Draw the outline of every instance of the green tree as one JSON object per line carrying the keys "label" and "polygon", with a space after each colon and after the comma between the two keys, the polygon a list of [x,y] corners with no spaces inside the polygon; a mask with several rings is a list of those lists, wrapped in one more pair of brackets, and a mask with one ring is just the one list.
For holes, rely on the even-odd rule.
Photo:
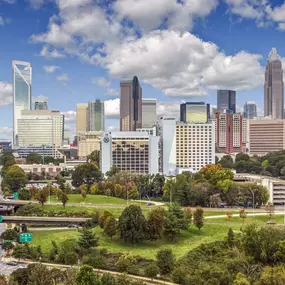
{"label": "green tree", "polygon": [[140,194],[139,193],[135,184],[130,190],[128,193],[128,199],[132,199],[134,200],[138,199]]}
{"label": "green tree", "polygon": [[87,157],[87,162],[96,164],[99,169],[100,163],[100,151],[96,150],[94,151],[90,154]]}
{"label": "green tree", "polygon": [[235,236],[234,238],[234,233],[231,227],[228,232],[228,237],[227,238],[229,246],[232,247],[234,244],[234,240]]}
{"label": "green tree", "polygon": [[115,184],[115,197],[120,198],[122,196],[123,190],[122,185],[118,184]]}
{"label": "green tree", "polygon": [[87,196],[87,194],[88,186],[85,184],[84,184],[79,187],[79,188],[81,192],[81,194],[84,200],[84,202]]}
{"label": "green tree", "polygon": [[99,239],[91,230],[84,228],[83,229],[80,235],[78,242],[79,247],[85,250],[87,250],[93,247],[99,246],[98,245]]}
{"label": "green tree", "polygon": [[67,202],[68,202],[69,199],[66,193],[62,191],[61,191],[58,197],[61,202],[63,206],[64,207],[65,207]]}
{"label": "green tree", "polygon": [[85,265],[81,267],[80,270],[77,275],[76,280],[76,285],[99,285],[98,278],[98,277],[93,270],[93,268],[92,267],[88,265]]}
{"label": "green tree", "polygon": [[165,212],[163,208],[155,208],[151,210],[148,215],[146,225],[147,229],[148,237],[150,240],[156,240],[161,238],[163,234],[164,230],[165,220]]}
{"label": "green tree", "polygon": [[13,165],[16,164],[14,155],[10,152],[5,152],[1,155],[0,156],[0,164],[2,167],[2,171],[1,175],[4,176],[5,176],[5,173],[8,168]]}
{"label": "green tree", "polygon": [[150,264],[149,264],[145,270],[145,275],[150,278],[152,279],[156,277],[159,273],[159,269],[157,265],[152,263]]}
{"label": "green tree", "polygon": [[101,284],[104,285],[117,285],[117,282],[116,277],[115,277],[109,273],[104,273],[101,278]]}
{"label": "green tree", "polygon": [[174,268],[176,259],[171,249],[163,249],[159,251],[158,250],[156,257],[157,265],[159,269],[161,274],[166,274],[171,273]]}
{"label": "green tree", "polygon": [[87,184],[88,188],[93,184],[98,182],[102,180],[102,174],[98,167],[95,164],[91,163],[84,163],[76,167],[72,174],[72,185],[75,187],[79,187],[83,184]]}
{"label": "green tree", "polygon": [[118,271],[123,272],[131,273],[133,269],[135,264],[136,264],[136,258],[132,254],[126,253],[128,254],[122,254],[119,258],[116,264],[116,267]]}
{"label": "green tree", "polygon": [[11,276],[15,281],[17,285],[27,285],[28,283],[28,275],[29,273],[27,268],[21,268],[17,269],[13,272],[12,272]]}
{"label": "green tree", "polygon": [[234,167],[234,163],[232,157],[229,155],[225,155],[225,157],[224,155],[218,163],[224,168],[226,168],[233,169]]}
{"label": "green tree", "polygon": [[118,227],[120,235],[120,238],[127,242],[131,242],[133,243],[141,241],[145,239],[146,225],[146,221],[144,216],[140,207],[135,205],[132,205],[125,208],[119,219],[119,227]]}
{"label": "green tree", "polygon": [[99,191],[98,186],[97,184],[92,184],[90,188],[90,194],[97,195]]}
{"label": "green tree", "polygon": [[98,222],[99,222],[99,226],[103,229],[105,228],[106,221],[108,217],[113,216],[110,212],[106,211],[104,211],[103,214],[100,214]]}
{"label": "green tree", "polygon": [[234,281],[233,285],[249,285],[251,284],[243,274],[239,272],[236,277]]}
{"label": "green tree", "polygon": [[42,206],[42,208],[47,201],[48,195],[48,193],[43,189],[41,189],[38,194],[36,198],[37,200]]}
{"label": "green tree", "polygon": [[109,171],[106,172],[106,176],[109,178],[114,176],[118,173],[120,172],[119,168],[115,167],[117,166],[112,166]]}
{"label": "green tree", "polygon": [[28,258],[30,257],[29,248],[26,246],[21,245],[17,245],[14,249],[12,255],[15,258],[20,260],[22,257],[22,259],[24,258]]}
{"label": "green tree", "polygon": [[32,198],[32,194],[29,189],[25,188],[20,189],[18,192],[20,201],[21,200],[31,200]]}
{"label": "green tree", "polygon": [[194,215],[193,222],[196,227],[200,230],[203,227],[204,223],[203,221],[204,217],[204,212],[202,208],[201,207],[197,207],[194,213]]}
{"label": "green tree", "polygon": [[107,218],[105,223],[104,232],[112,239],[113,236],[116,235],[117,229],[117,222],[114,216],[112,215]]}
{"label": "green tree", "polygon": [[184,210],[184,216],[189,226],[192,222],[192,218],[193,216],[192,212],[191,207],[185,207]]}
{"label": "green tree", "polygon": [[247,217],[247,215],[244,209],[241,209],[239,215],[242,220],[243,220],[243,225],[244,223],[244,222]]}
{"label": "green tree", "polygon": [[20,189],[25,187],[25,186],[28,181],[26,176],[24,172],[20,167],[16,165],[11,165],[13,166],[8,167],[7,172],[6,170],[5,175],[3,181],[3,185],[9,187],[9,188],[12,192],[16,192]]}
{"label": "green tree", "polygon": [[53,276],[52,276],[50,271],[46,266],[41,264],[42,263],[35,263],[37,264],[32,264],[28,266],[28,272],[29,270],[28,277],[28,285],[53,285],[54,283]]}
{"label": "green tree", "polygon": [[7,276],[0,274],[0,284],[3,285],[10,285],[8,284],[8,280]]}
{"label": "green tree", "polygon": [[270,267],[265,267],[264,270],[261,275],[260,280],[255,284],[260,285],[281,285],[285,284],[285,267],[281,265],[282,266]]}
{"label": "green tree", "polygon": [[1,239],[5,240],[9,240],[16,241],[16,240],[18,236],[18,232],[16,230],[12,229],[6,229],[3,233],[2,231],[1,238]]}
{"label": "green tree", "polygon": [[42,157],[37,153],[33,152],[29,154],[28,155],[26,158],[26,163],[29,164],[41,164],[42,162]]}

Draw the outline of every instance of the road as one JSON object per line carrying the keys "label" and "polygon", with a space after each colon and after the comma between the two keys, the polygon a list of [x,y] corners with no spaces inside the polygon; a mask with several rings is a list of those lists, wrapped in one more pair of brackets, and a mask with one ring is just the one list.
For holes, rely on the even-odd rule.
{"label": "road", "polygon": [[20,268],[25,268],[28,266],[25,264],[19,264],[15,266],[8,265],[5,263],[1,262],[0,265],[0,274],[9,275],[11,274],[16,270]]}
{"label": "road", "polygon": [[[225,214],[223,215],[207,216],[203,218],[205,219],[216,219],[225,218],[228,216]],[[250,216],[265,216],[269,214],[264,212],[262,213],[248,213],[245,215]],[[285,215],[285,212],[277,211],[279,212],[274,212],[274,215]],[[241,215],[237,214],[233,214],[232,217],[238,217]]]}

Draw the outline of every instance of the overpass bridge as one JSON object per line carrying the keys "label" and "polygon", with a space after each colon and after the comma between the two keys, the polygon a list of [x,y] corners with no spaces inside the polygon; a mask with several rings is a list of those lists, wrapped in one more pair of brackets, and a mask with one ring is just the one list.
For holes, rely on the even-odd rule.
{"label": "overpass bridge", "polygon": [[81,225],[82,225],[91,218],[79,218],[59,217],[44,217],[24,216],[2,216],[3,221],[1,222],[3,223],[24,224],[29,224],[50,225],[59,225],[66,226],[70,224]]}

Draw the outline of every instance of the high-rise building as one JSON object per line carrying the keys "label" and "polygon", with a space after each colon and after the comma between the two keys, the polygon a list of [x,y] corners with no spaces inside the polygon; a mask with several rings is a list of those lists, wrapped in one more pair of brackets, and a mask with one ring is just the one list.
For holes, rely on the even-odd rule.
{"label": "high-rise building", "polygon": [[146,99],[142,99],[142,128],[151,128],[156,124],[157,118],[157,101],[156,99],[148,98],[144,98]]}
{"label": "high-rise building", "polygon": [[121,80],[120,85],[120,131],[134,131],[138,128],[142,128],[142,89],[139,83],[137,76],[133,76],[135,77],[131,80]]}
{"label": "high-rise building", "polygon": [[189,123],[180,123],[182,122],[176,124],[176,165],[178,172],[186,171],[197,172],[206,165],[211,164],[215,164],[215,127],[213,123],[200,124],[196,123],[193,124]]}
{"label": "high-rise building", "polygon": [[95,131],[104,131],[105,129],[105,122],[104,103],[97,99],[97,100],[88,102],[88,113],[87,130],[90,131],[94,132]]}
{"label": "high-rise building", "polygon": [[236,113],[236,91],[228,90],[218,90],[217,93],[217,108],[218,112],[223,112],[226,110],[230,110],[234,113]]}
{"label": "high-rise building", "polygon": [[281,59],[277,52],[276,48],[273,48],[270,53],[268,58],[267,63],[265,74],[264,95],[264,116],[271,116],[271,119],[284,119],[284,88],[283,75],[282,64]]}
{"label": "high-rise building", "polygon": [[48,106],[47,102],[43,101],[36,101],[35,104],[34,109],[37,110],[48,110]]}
{"label": "high-rise building", "polygon": [[246,101],[244,105],[243,116],[244,119],[252,119],[256,117],[257,117],[257,107],[255,103],[255,102]]}
{"label": "high-rise building", "polygon": [[216,113],[215,130],[216,128],[216,149],[221,153],[237,153],[246,151],[246,144],[247,140],[246,133],[247,133],[246,128],[246,120],[243,119],[241,114],[237,113],[236,114],[230,113]]}
{"label": "high-rise building", "polygon": [[210,104],[206,104],[203,102],[187,102],[180,105],[180,121],[186,123],[206,123],[209,121],[210,117]]}
{"label": "high-rise building", "polygon": [[257,120],[249,120],[248,126],[249,142],[249,150],[250,154],[264,155],[270,152],[284,150],[285,148],[285,120],[267,120],[263,119]]}
{"label": "high-rise building", "polygon": [[113,166],[117,167],[121,171],[125,171],[140,174],[155,174],[159,173],[159,137],[149,135],[145,132],[112,132],[110,133],[105,133],[101,139],[101,153],[100,151],[101,171],[105,174]]}
{"label": "high-rise building", "polygon": [[79,159],[86,159],[86,157],[94,151],[100,151],[100,142],[103,132],[99,131],[100,132],[94,131],[90,132],[87,132],[83,135],[80,136],[78,143],[78,155]]}
{"label": "high-rise building", "polygon": [[17,61],[12,61],[13,77],[13,145],[16,146],[18,145],[18,119],[20,119],[22,110],[31,110],[32,97],[31,93],[32,79],[32,69],[31,64],[27,62]]}
{"label": "high-rise building", "polygon": [[78,138],[80,134],[84,134],[87,130],[88,122],[88,104],[77,104],[76,111],[76,133]]}
{"label": "high-rise building", "polygon": [[23,147],[38,146],[36,147],[45,146],[51,146],[55,148],[59,147],[63,144],[64,134],[64,116],[59,111],[55,111],[41,110],[33,111],[23,110],[21,113],[21,117],[18,121],[18,146]]}

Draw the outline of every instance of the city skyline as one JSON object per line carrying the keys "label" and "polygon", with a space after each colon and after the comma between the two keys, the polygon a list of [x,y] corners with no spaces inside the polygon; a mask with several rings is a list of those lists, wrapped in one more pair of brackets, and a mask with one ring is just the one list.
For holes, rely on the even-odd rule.
{"label": "city skyline", "polygon": [[[263,95],[264,73],[267,56],[272,47],[276,47],[284,62],[285,49],[282,42],[282,25],[272,16],[278,12],[277,8],[283,2],[277,1],[260,14],[253,11],[260,11],[259,7],[249,4],[253,17],[239,13],[236,4],[228,5],[224,2],[212,1],[204,5],[197,4],[193,15],[189,12],[189,21],[193,24],[175,27],[173,18],[168,19],[163,28],[158,19],[163,18],[166,12],[159,8],[159,14],[153,18],[145,19],[149,13],[143,14],[138,12],[138,19],[132,13],[128,15],[111,1],[113,12],[113,26],[102,27],[104,34],[98,34],[97,29],[90,31],[90,26],[86,25],[79,29],[75,28],[76,15],[84,16],[87,10],[93,15],[98,12],[98,17],[103,21],[107,7],[98,7],[87,0],[80,7],[76,5],[66,11],[59,0],[56,5],[52,0],[45,5],[31,6],[32,1],[18,1],[18,4],[7,4],[15,1],[1,1],[1,19],[0,29],[2,38],[5,43],[0,49],[1,54],[6,54],[1,59],[0,82],[0,108],[2,116],[0,124],[0,138],[11,137],[12,122],[11,87],[12,81],[10,68],[12,59],[23,60],[31,63],[33,67],[33,97],[43,95],[48,97],[49,109],[60,109],[66,116],[68,128],[75,132],[75,115],[76,103],[87,102],[96,98],[106,101],[106,130],[118,129],[119,103],[119,80],[136,74],[140,80],[144,93],[144,98],[156,98],[158,103],[158,115],[175,114],[178,118],[180,101],[204,101],[216,106],[216,89],[230,89],[237,90],[237,105],[241,108],[246,100],[256,101],[259,115],[263,113]],[[83,43],[84,38],[98,46],[103,42],[107,56],[104,61],[97,53],[86,53],[86,59],[78,48],[78,43]],[[115,13],[128,18],[141,32],[135,33],[133,39],[122,38],[118,30],[123,28]],[[67,48],[74,42],[74,52],[72,56]],[[257,24],[257,13],[259,16],[258,21],[264,20],[264,28]],[[153,41],[157,43],[157,54],[152,45]],[[93,22],[97,17],[91,19],[92,26],[96,26]],[[124,50],[121,39],[126,41]],[[119,57],[123,64],[116,64]],[[54,22],[57,15],[61,21]],[[222,17],[227,11],[232,13]],[[121,30],[122,34],[126,34],[126,30]],[[173,48],[178,46],[179,52]],[[203,57],[204,63],[198,59]],[[67,22],[64,26],[60,22]],[[24,29],[17,29],[20,25]]]}

